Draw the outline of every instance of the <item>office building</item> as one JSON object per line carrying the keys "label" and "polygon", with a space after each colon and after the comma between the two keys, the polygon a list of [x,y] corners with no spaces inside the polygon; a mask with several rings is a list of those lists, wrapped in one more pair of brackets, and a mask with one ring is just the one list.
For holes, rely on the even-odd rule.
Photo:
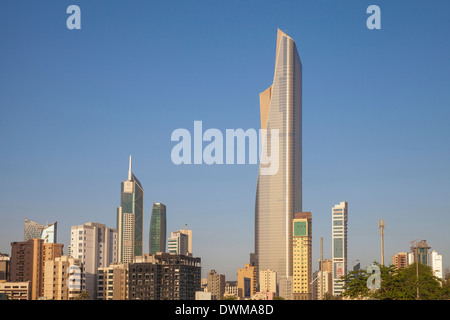
{"label": "office building", "polygon": [[166,206],[161,203],[154,203],[153,205],[151,217],[149,237],[149,246],[150,254],[155,254],[159,252],[166,252],[166,235],[167,231],[166,222]]}
{"label": "office building", "polygon": [[312,300],[312,217],[311,212],[300,212],[295,214],[293,222],[293,300]]}
{"label": "office building", "polygon": [[132,159],[130,154],[129,165],[128,178],[121,183],[121,206],[117,208],[117,218],[118,246],[118,262],[125,263],[132,263],[134,256],[139,256],[143,254],[143,221],[144,191],[141,184],[132,171]]}
{"label": "office building", "polygon": [[[277,273],[278,278],[289,277],[293,275],[292,246],[292,222],[295,212],[302,212],[302,67],[296,44],[293,39],[278,29],[277,38],[274,76],[272,85],[260,94],[260,108],[262,136],[260,143],[262,149],[257,184],[255,207],[255,252],[251,259],[254,263],[259,277],[259,270],[271,269]],[[264,156],[264,150],[271,154],[270,164],[266,164],[269,159]]]}
{"label": "office building", "polygon": [[106,267],[113,263],[117,263],[118,259],[118,235],[116,229],[107,228],[104,224],[89,222],[83,225],[71,226],[71,238],[70,251],[69,255],[80,260],[84,266],[85,280],[85,288],[89,293],[90,297],[94,299],[97,297],[96,287],[97,281],[96,277],[98,268]]}
{"label": "office building", "polygon": [[340,281],[342,276],[347,275],[347,232],[348,210],[348,202],[340,202],[340,204],[336,205],[332,208],[332,249],[333,271],[333,295],[340,295],[342,292],[344,283]]}
{"label": "office building", "polygon": [[245,264],[244,268],[239,268],[238,271],[237,285],[238,287],[238,294],[240,298],[249,299],[257,292],[257,274],[256,267],[250,264]]}

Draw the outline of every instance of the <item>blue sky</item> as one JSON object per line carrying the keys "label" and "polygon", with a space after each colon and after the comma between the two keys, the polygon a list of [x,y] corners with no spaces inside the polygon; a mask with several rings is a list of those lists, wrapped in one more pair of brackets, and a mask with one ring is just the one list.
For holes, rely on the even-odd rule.
{"label": "blue sky", "polygon": [[[325,1],[16,1],[7,0],[0,3],[0,177],[0,252],[10,253],[10,242],[23,240],[23,221],[25,217],[41,223],[58,221],[58,239],[68,247],[70,226],[92,221],[116,228],[116,209],[120,200],[120,182],[127,178],[128,156],[133,153],[133,170],[145,189],[144,250],[148,251],[148,235],[152,202],[162,202],[167,205],[168,233],[187,225],[193,230],[194,254],[202,258],[203,274],[213,269],[234,281],[238,269],[247,263],[254,246],[254,204],[258,169],[256,165],[175,166],[171,161],[171,132],[179,127],[193,130],[193,121],[202,120],[204,128],[259,128],[259,93],[272,84],[277,27],[296,40],[303,67],[303,210],[313,212],[314,268],[320,253],[320,237],[324,237],[324,257],[331,258],[331,207],[341,201],[349,201],[349,266],[358,259],[363,267],[380,258],[380,241],[377,225],[379,218],[385,219],[385,261],[397,252],[408,251],[410,240],[425,240],[443,256],[444,268],[450,266],[450,196],[450,89],[450,39],[450,4],[445,1]],[[373,3],[381,8],[381,30],[366,29],[367,7]],[[81,7],[81,30],[68,30],[66,9],[71,3]]]}

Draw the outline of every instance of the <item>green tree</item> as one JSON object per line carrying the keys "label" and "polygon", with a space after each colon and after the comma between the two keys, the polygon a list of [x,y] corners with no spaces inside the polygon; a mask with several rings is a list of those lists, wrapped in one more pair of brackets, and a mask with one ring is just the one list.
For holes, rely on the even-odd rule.
{"label": "green tree", "polygon": [[232,295],[226,295],[224,296],[223,296],[222,300],[238,300],[238,298],[236,296]]}
{"label": "green tree", "polygon": [[344,291],[342,296],[352,299],[366,299],[389,300],[412,300],[417,299],[417,287],[419,291],[419,299],[426,300],[447,299],[450,295],[450,284],[442,283],[438,278],[434,277],[433,273],[430,267],[420,264],[412,264],[403,269],[398,269],[394,266],[386,267],[375,262],[374,264],[378,266],[380,270],[381,281],[379,289],[369,289],[367,285],[367,281],[370,275],[366,270],[353,271],[340,279],[344,282]]}
{"label": "green tree", "polygon": [[82,290],[75,298],[75,300],[86,300],[90,298],[90,295],[88,291],[86,290]]}

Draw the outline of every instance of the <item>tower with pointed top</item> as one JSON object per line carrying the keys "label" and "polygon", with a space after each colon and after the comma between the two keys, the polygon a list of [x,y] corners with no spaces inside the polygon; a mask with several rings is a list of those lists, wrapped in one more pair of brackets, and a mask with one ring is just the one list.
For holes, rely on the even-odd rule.
{"label": "tower with pointed top", "polygon": [[261,174],[264,165],[261,161],[258,177],[255,206],[255,253],[251,255],[251,259],[259,271],[269,269],[276,271],[278,279],[293,277],[292,225],[295,213],[302,212],[302,64],[294,40],[278,28],[274,77],[272,85],[260,94],[260,106],[261,128],[267,132],[263,144],[267,144],[267,150],[271,150],[270,144],[271,142],[270,133],[272,129],[278,130],[279,134],[279,168],[277,173],[270,175]]}
{"label": "tower with pointed top", "polygon": [[117,221],[118,243],[118,262],[125,263],[132,263],[135,256],[139,256],[143,254],[143,210],[144,200],[143,202],[144,192],[141,183],[132,172],[132,158],[130,154],[129,165],[128,178],[121,183],[121,205],[117,209]]}

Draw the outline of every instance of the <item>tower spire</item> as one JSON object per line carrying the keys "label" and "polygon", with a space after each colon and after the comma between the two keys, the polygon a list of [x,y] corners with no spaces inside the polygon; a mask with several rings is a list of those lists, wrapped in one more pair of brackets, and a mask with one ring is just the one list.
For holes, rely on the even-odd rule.
{"label": "tower spire", "polygon": [[128,180],[131,180],[132,174],[132,155],[130,155],[129,162],[129,167],[128,176]]}

